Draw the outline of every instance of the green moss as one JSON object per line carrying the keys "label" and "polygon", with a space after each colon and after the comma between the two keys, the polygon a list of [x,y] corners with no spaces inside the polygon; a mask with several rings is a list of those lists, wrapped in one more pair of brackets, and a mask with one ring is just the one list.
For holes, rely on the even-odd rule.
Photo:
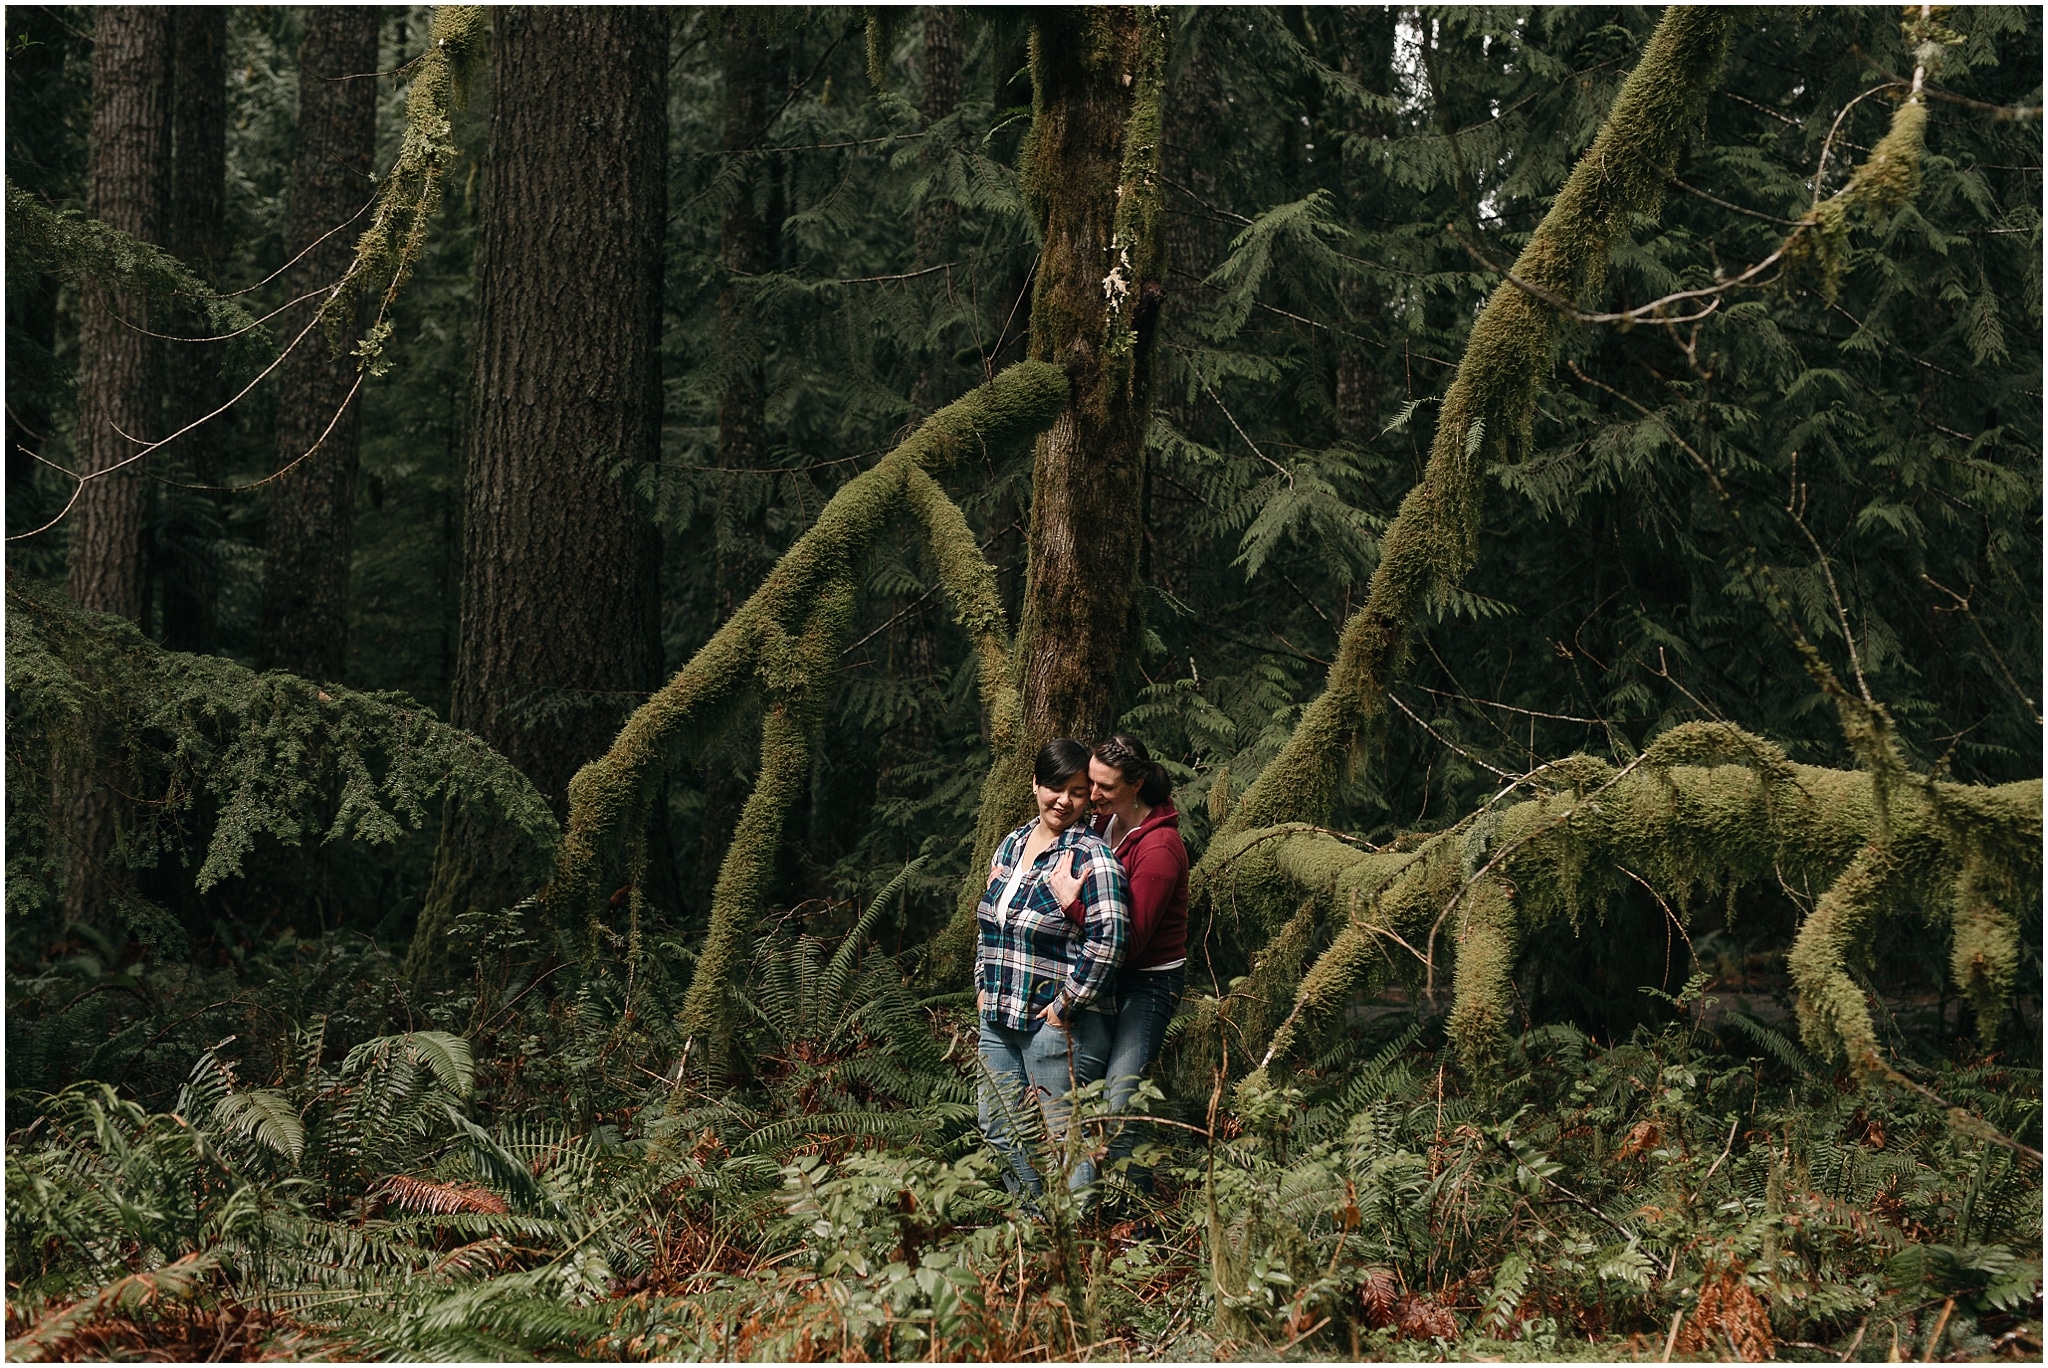
{"label": "green moss", "polygon": [[[583,768],[571,782],[569,818],[551,880],[540,896],[548,919],[558,929],[583,933],[601,913],[614,889],[637,887],[633,854],[668,766],[685,741],[713,722],[758,683],[773,697],[801,694],[809,655],[788,645],[807,632],[820,597],[846,577],[849,569],[907,504],[933,539],[933,555],[950,598],[982,651],[986,700],[991,661],[1000,667],[1004,649],[992,578],[960,516],[929,476],[1045,426],[1067,402],[1067,382],[1056,367],[1024,361],[935,414],[876,466],[849,481],[824,508],[815,524],[783,555],[760,588],[679,672],[629,719],[607,754]],[[1006,706],[998,689],[991,726],[1001,726]],[[836,657],[816,667],[829,682],[836,667]],[[715,1019],[709,997],[698,999],[706,1020]],[[755,886],[742,878],[733,889]]]}
{"label": "green moss", "polygon": [[1952,928],[1950,965],[1954,982],[1971,1003],[1981,1045],[1987,1052],[1993,1048],[1998,1028],[2008,1006],[2019,966],[2019,919],[2015,912],[2023,896],[2011,880],[1978,850],[1972,849],[1965,857],[1956,879],[1951,919]]}
{"label": "green moss", "polygon": [[1268,1043],[1234,999],[1221,1014],[1265,1054],[1264,1068],[1281,1067],[1305,1027],[1334,1016],[1360,986],[1409,955],[1394,938],[1454,969],[1453,1031],[1469,1065],[1483,1068],[1503,1045],[1487,1032],[1508,1019],[1513,950],[1520,933],[1561,920],[1582,928],[1637,874],[1679,909],[1698,896],[1775,882],[1828,890],[1800,933],[1792,963],[1806,1039],[1818,1050],[1870,1058],[1869,1014],[1847,966],[1875,915],[1954,913],[1953,971],[1985,1022],[2001,1015],[2016,972],[2018,906],[2039,885],[2041,781],[1986,788],[1924,782],[1896,787],[1884,805],[1870,773],[1791,764],[1773,744],[1723,724],[1695,724],[1666,733],[1624,774],[1586,756],[1544,767],[1537,796],[1477,815],[1407,851],[1366,851],[1304,824],[1287,824],[1219,838],[1209,858],[1212,907],[1272,929],[1277,909],[1311,896],[1344,911],[1329,945],[1299,982],[1293,1008]]}
{"label": "green moss", "polygon": [[[1440,422],[1423,478],[1408,494],[1385,534],[1365,605],[1346,623],[1324,693],[1308,708],[1287,745],[1243,795],[1224,828],[1242,831],[1286,821],[1325,821],[1344,765],[1360,729],[1383,710],[1385,688],[1405,661],[1411,625],[1420,607],[1466,575],[1477,553],[1479,479],[1485,460],[1504,452],[1508,436],[1525,431],[1539,382],[1548,369],[1559,315],[1511,282],[1499,286],[1474,325],[1455,378],[1442,403]],[[1514,266],[1516,277],[1554,295],[1579,299],[1604,278],[1611,252],[1634,219],[1653,211],[1719,68],[1730,19],[1723,11],[1675,7],[1667,11],[1601,129]]]}
{"label": "green moss", "polygon": [[375,318],[355,351],[371,374],[383,374],[382,345],[390,330],[385,318],[422,254],[447,169],[460,152],[453,140],[452,112],[465,101],[469,76],[482,57],[489,28],[488,8],[480,6],[439,6],[434,9],[427,47],[416,61],[406,109],[406,128],[398,154],[379,191],[371,222],[358,241],[355,258],[336,292],[323,304],[321,315],[331,340],[355,324],[360,299],[371,290],[381,294]]}
{"label": "green moss", "polygon": [[1896,857],[1888,845],[1866,845],[1847,869],[1830,886],[1803,925],[1787,961],[1798,996],[1796,1007],[1803,1042],[1826,1057],[1845,1057],[1861,1073],[1881,1068],[1881,1054],[1867,1001],[1849,971],[1850,956],[1863,946],[1887,882],[1896,872]]}
{"label": "green moss", "polygon": [[763,720],[759,772],[723,861],[714,890],[709,929],[678,1021],[685,1035],[703,1049],[699,1057],[715,1069],[733,1021],[731,995],[752,957],[751,930],[775,871],[786,814],[806,784],[817,727],[834,682],[837,660],[851,629],[855,596],[852,580],[841,577],[821,587],[801,634],[792,639],[771,622],[763,631],[756,669],[768,706]]}
{"label": "green moss", "polygon": [[1488,878],[1470,887],[1462,900],[1455,938],[1455,998],[1446,1029],[1469,1072],[1483,1076],[1499,1063],[1508,1038],[1509,1008],[1513,998],[1512,976],[1518,939],[1514,900],[1501,880]]}

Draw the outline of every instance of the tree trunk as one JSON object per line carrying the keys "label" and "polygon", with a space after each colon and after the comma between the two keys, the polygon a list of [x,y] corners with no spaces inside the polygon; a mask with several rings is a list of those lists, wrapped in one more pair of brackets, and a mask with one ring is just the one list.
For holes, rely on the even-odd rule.
{"label": "tree trunk", "polygon": [[935,983],[961,975],[969,965],[980,876],[1002,835],[1029,813],[1030,757],[1049,739],[1065,735],[1091,743],[1109,735],[1119,712],[1139,640],[1138,578],[1144,534],[1145,443],[1151,400],[1152,338],[1164,289],[1159,145],[1161,94],[1170,32],[1159,13],[1125,6],[1041,11],[1032,30],[1033,120],[1023,154],[1023,184],[1042,226],[1043,249],[1036,276],[1030,324],[1030,358],[1060,367],[1070,381],[1070,402],[1037,443],[1027,544],[1027,576],[1014,659],[1023,715],[1014,747],[996,756],[983,786],[974,851],[952,920],[934,945],[925,971]]}
{"label": "tree trunk", "polygon": [[[780,231],[781,207],[769,160],[755,152],[778,105],[778,87],[786,81],[787,54],[772,43],[773,16],[732,6],[719,15],[725,81],[722,144],[735,169],[720,226],[720,260],[726,274],[717,299],[719,376],[717,460],[722,470],[714,510],[714,627],[729,620],[761,583],[774,560],[768,548],[765,503],[774,496],[766,477],[753,473],[766,466],[766,384],[758,326],[750,317],[754,278],[773,267]],[[702,870],[718,869],[748,787],[728,752],[706,757],[704,804],[698,835]]]}
{"label": "tree trunk", "polygon": [[1044,249],[1032,301],[1030,356],[1062,367],[1073,381],[1073,401],[1037,446],[1028,547],[1028,575],[1019,642],[1026,752],[1061,734],[1091,741],[1107,735],[1118,713],[1138,638],[1137,574],[1143,533],[1141,503],[1150,397],[1151,337],[1162,292],[1158,160],[1160,86],[1168,38],[1160,20],[1135,8],[1050,11],[1038,21],[1032,49],[1036,107],[1023,172],[1043,228]]}
{"label": "tree trunk", "polygon": [[[162,243],[170,156],[170,82],[173,48],[172,11],[158,7],[100,6],[95,13],[88,213],[144,242]],[[105,291],[89,286],[82,301],[75,467],[83,474],[111,470],[140,451],[142,441],[161,436],[161,355],[156,341],[137,329],[151,326],[147,296],[139,291]],[[142,622],[144,612],[142,460],[82,485],[68,520],[68,592],[80,606]],[[86,926],[108,926],[118,875],[115,857],[122,814],[115,792],[90,759],[60,777],[60,805],[70,811],[66,914]]]}
{"label": "tree trunk", "polygon": [[[1340,11],[1340,69],[1370,92],[1384,96],[1390,92],[1396,17],[1392,10],[1375,7],[1346,7]],[[1377,359],[1353,336],[1338,338],[1339,353],[1334,374],[1334,402],[1338,426],[1345,439],[1362,447],[1379,432],[1381,399]],[[1369,282],[1348,276],[1340,286],[1340,297],[1353,334],[1379,339],[1385,332],[1380,319],[1382,308],[1378,290]],[[1345,197],[1353,202],[1362,201],[1372,182],[1366,157],[1345,157],[1340,179]],[[1357,140],[1386,135],[1387,119],[1352,105],[1343,116],[1348,134]]]}
{"label": "tree trunk", "polygon": [[[170,81],[173,40],[171,11],[161,7],[100,6],[95,13],[88,213],[144,242],[163,243],[170,160]],[[76,462],[82,475],[112,469],[161,433],[161,358],[156,341],[135,329],[150,327],[149,302],[140,292],[87,289],[82,312]],[[85,483],[69,518],[68,593],[83,607],[143,621],[143,461]]]}
{"label": "tree trunk", "polygon": [[[345,675],[348,584],[360,432],[361,395],[350,397],[358,376],[358,364],[315,335],[281,367],[276,430],[278,467],[288,472],[271,485],[259,653],[264,666],[338,682]],[[381,13],[376,7],[308,7],[300,54],[299,118],[290,207],[290,248],[298,253],[357,213],[371,196],[376,129],[376,81],[356,77],[377,70]],[[287,274],[287,294],[293,298],[332,284],[347,271],[354,252],[355,234],[341,230],[307,252]],[[357,331],[353,318],[339,335],[344,347]]]}
{"label": "tree trunk", "polygon": [[[755,152],[779,103],[775,98],[785,63],[766,26],[775,20],[739,7],[729,7],[722,16],[725,90],[723,144],[739,168],[721,223],[720,256],[726,275],[717,301],[720,369],[718,461],[727,472],[756,471],[766,464],[765,373],[749,313],[755,278],[773,268],[780,231],[780,205],[769,160]],[[718,509],[716,591],[718,621],[727,620],[754,590],[772,562],[767,546],[764,511],[748,493],[754,482],[742,474],[725,477]]]}
{"label": "tree trunk", "polygon": [[[226,251],[225,198],[227,8],[195,5],[175,11],[175,65],[172,110],[172,165],[167,235],[170,252],[216,289]],[[158,489],[159,507],[153,530],[154,563],[162,592],[163,641],[171,649],[200,652],[217,650],[217,604],[222,509],[218,492],[165,486]],[[222,372],[225,343],[175,343],[165,346],[165,427],[174,432],[220,408],[227,397]],[[219,484],[226,420],[215,420],[180,438],[166,453],[169,467],[195,485]],[[203,337],[208,331],[203,311],[178,307],[166,332]]]}
{"label": "tree trunk", "polygon": [[[923,12],[923,61],[920,111],[926,128],[954,113],[962,94],[962,20],[957,6],[925,6]],[[940,265],[948,259],[959,209],[952,200],[934,193],[918,205],[913,227],[913,271]],[[952,350],[949,335],[925,359],[914,382],[911,397],[911,421],[917,421],[944,402],[945,373]],[[929,171],[941,158],[941,151],[928,137],[922,160]]]}
{"label": "tree trunk", "polygon": [[[464,585],[453,722],[478,734],[514,762],[562,814],[576,769],[606,753],[619,726],[660,679],[659,540],[634,490],[635,475],[659,457],[662,249],[666,215],[667,17],[657,9],[544,7],[495,11],[491,151],[482,197],[482,240],[463,539]],[[482,819],[451,810],[434,879],[409,960],[416,982],[432,982],[448,962],[447,932],[463,909],[496,911],[532,890],[496,859]]]}

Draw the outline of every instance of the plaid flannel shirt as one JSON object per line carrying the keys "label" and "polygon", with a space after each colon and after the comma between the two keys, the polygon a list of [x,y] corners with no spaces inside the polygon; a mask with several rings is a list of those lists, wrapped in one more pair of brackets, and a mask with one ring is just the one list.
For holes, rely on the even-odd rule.
{"label": "plaid flannel shirt", "polygon": [[[1078,1007],[1112,1014],[1116,1010],[1115,977],[1124,957],[1129,928],[1129,906],[1125,875],[1106,842],[1082,821],[1067,827],[1026,873],[1008,909],[997,906],[1038,819],[1034,819],[1005,838],[992,861],[989,883],[977,908],[980,936],[977,970],[978,987],[988,995],[983,1016],[1012,1029],[1035,1030],[1039,1011],[1056,996],[1063,996],[1062,1017]],[[1064,860],[1071,871],[1079,859],[1085,918],[1078,926],[1059,904],[1047,876]]]}

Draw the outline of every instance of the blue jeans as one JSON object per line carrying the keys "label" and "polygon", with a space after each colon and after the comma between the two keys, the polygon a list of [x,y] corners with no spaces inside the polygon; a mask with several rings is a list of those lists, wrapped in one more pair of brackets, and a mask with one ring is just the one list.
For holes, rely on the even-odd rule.
{"label": "blue jeans", "polygon": [[[1125,973],[1117,984],[1120,1008],[1107,1058],[1108,1102],[1115,1113],[1127,1112],[1143,1072],[1158,1058],[1166,1030],[1186,984],[1186,965],[1165,970],[1133,970]],[[1115,1126],[1103,1165],[1106,1170],[1130,1155],[1139,1138],[1140,1123],[1134,1121]],[[1140,1175],[1139,1186],[1149,1189],[1149,1175]]]}
{"label": "blue jeans", "polygon": [[[1005,1183],[1036,1196],[1044,1189],[1024,1144],[1011,1131],[1006,1111],[1023,1117],[1026,1108],[1042,1109],[1047,1133],[1057,1138],[1064,1133],[1068,1109],[1064,1099],[1071,1089],[1102,1079],[1108,1059],[1112,1029],[1110,1020],[1100,1013],[1083,1009],[1074,1013],[1065,1030],[1041,1024],[1034,1032],[1015,1029],[981,1018],[978,1050],[990,1076],[981,1089],[979,1112],[982,1131],[1011,1164]],[[1078,1189],[1093,1181],[1095,1165],[1083,1159],[1070,1176],[1070,1187]]]}

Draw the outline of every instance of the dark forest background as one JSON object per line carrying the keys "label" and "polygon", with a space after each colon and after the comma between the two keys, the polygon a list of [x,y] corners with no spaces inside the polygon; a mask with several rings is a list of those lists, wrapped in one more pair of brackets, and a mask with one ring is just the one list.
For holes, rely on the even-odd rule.
{"label": "dark forest background", "polygon": [[[446,182],[359,395],[331,433],[375,299],[142,471],[120,600],[98,599],[160,647],[418,706],[490,743],[562,820],[568,779],[736,611],[837,490],[941,408],[1027,355],[1042,224],[1019,163],[1034,114],[1030,14],[1006,9],[777,8],[503,15],[450,115]],[[1573,324],[1525,427],[1486,474],[1476,568],[1432,602],[1384,725],[1360,739],[1327,825],[1376,846],[1446,829],[1541,763],[1582,751],[1623,765],[1682,722],[1733,722],[1813,766],[1863,762],[1739,563],[1708,485],[1671,440],[1679,428],[1720,468],[1807,636],[1886,708],[1909,767],[1958,784],[2000,785],[2041,775],[2041,12],[2033,7],[1954,10],[1915,196],[1821,261],[1792,261],[1694,326]],[[1168,763],[1194,855],[1317,696],[1402,498],[1419,479],[1471,324],[1592,138],[1660,15],[1651,7],[1327,7],[1173,9],[1159,138],[1164,264],[1138,507],[1138,623],[1106,712]],[[232,1032],[284,1078],[316,1017],[339,1046],[437,1030],[473,1039],[481,1088],[510,1118],[574,1097],[572,1128],[634,1138],[635,1094],[601,1044],[634,990],[600,975],[496,1015],[533,976],[509,932],[468,930],[480,974],[404,963],[446,851],[438,795],[383,842],[322,841],[341,799],[308,797],[302,827],[254,828],[230,878],[204,855],[234,803],[191,771],[192,805],[119,848],[117,887],[88,906],[56,857],[9,825],[9,1131],[82,1079],[169,1111],[196,1055]],[[94,193],[95,47],[109,32],[92,6],[6,9],[8,199],[93,215],[161,246],[254,317],[338,279],[364,218],[303,260],[301,248],[369,203],[400,149],[431,8],[223,7],[160,13],[135,48],[161,130],[136,165],[155,209],[124,223]],[[945,925],[970,864],[991,754],[966,635],[919,543],[905,536],[871,555],[808,774],[783,830],[762,930],[834,939],[856,924],[882,952],[914,950]],[[1872,154],[1896,101],[1859,95],[1914,68],[1890,7],[1747,10],[1657,216],[1634,225],[1593,308],[1617,312],[1747,270]],[[1783,951],[1818,891],[1779,882],[1706,906],[1676,954],[1654,893],[1617,897],[1598,936],[1561,924],[1530,933],[1517,966],[1516,1031],[1566,1027],[1608,1047],[1701,1015],[1699,971],[1760,1030],[1790,1032]],[[62,519],[84,452],[79,397],[96,335],[84,276],[9,253],[6,520],[9,618],[80,585],[81,513]],[[759,761],[751,702],[668,773],[644,938],[683,976]],[[1887,918],[1869,945],[1887,1041],[1928,1067],[1991,1055],[2016,1078],[2040,1063],[2038,899],[2024,913],[2015,1005],[1986,1048],[1922,921]],[[238,344],[132,340],[147,428],[166,433],[239,392],[314,315],[302,301]],[[1023,614],[1034,449],[1017,440],[945,480],[995,569],[1009,622]],[[648,388],[622,427],[575,412],[546,430],[516,363],[478,349],[480,292],[494,273],[526,315],[528,366]],[[484,517],[494,480],[591,529],[581,557],[527,565]],[[550,207],[593,194],[630,221],[631,266],[547,227]],[[635,120],[601,164],[576,163],[562,130],[622,90]],[[1456,1314],[1507,1338],[1524,1295],[1496,1258]],[[647,282],[593,318],[556,309],[578,276],[603,269]],[[595,1343],[578,1329],[496,1327],[466,1350]],[[582,627],[522,643],[521,607],[562,594]],[[165,335],[205,336],[214,319],[186,303],[133,315]],[[1397,991],[1354,1019],[1404,1023],[1421,1007]],[[489,600],[513,626],[465,639],[464,615]],[[1303,1334],[1278,1290],[1264,1346]],[[1863,1311],[1841,1310],[1805,1337],[1843,1342]],[[1071,1250],[1054,1249],[1045,1286],[1075,1287]],[[2038,1267],[2038,1225],[2000,1235]],[[1664,1302],[1611,1323],[1663,1330]],[[195,689],[256,687],[200,665]],[[319,462],[270,478],[325,431]],[[2038,1136],[2037,1099],[2003,1121]],[[2002,1073],[1982,1095],[2039,1096]],[[1983,1302],[1983,1354],[2005,1326]]]}

